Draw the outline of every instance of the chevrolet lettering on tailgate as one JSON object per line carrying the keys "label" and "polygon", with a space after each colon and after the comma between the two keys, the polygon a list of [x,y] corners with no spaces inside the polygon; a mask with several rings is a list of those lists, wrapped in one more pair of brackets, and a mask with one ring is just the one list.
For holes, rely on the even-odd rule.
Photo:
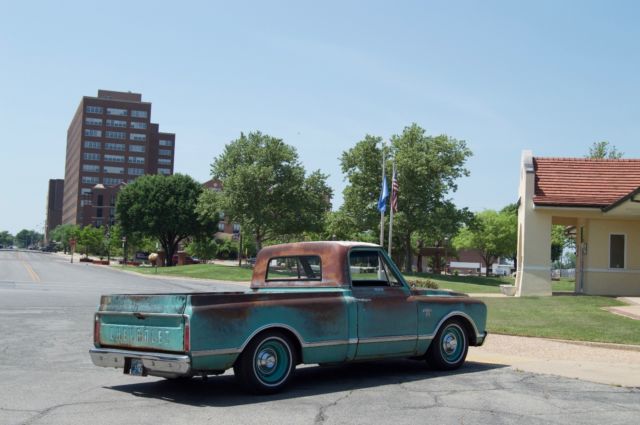
{"label": "chevrolet lettering on tailgate", "polygon": [[464,364],[469,346],[482,345],[486,337],[486,305],[465,295],[441,290],[411,288],[381,246],[357,242],[306,242],[272,246],[260,250],[256,260],[250,290],[235,292],[211,292],[180,294],[114,295],[103,296],[94,323],[94,346],[90,352],[93,363],[99,366],[122,368],[126,374],[159,376],[169,378],[217,375],[230,368],[248,391],[265,394],[279,391],[289,382],[298,364],[324,364],[397,357],[422,359],[433,368],[441,370],[457,369]]}

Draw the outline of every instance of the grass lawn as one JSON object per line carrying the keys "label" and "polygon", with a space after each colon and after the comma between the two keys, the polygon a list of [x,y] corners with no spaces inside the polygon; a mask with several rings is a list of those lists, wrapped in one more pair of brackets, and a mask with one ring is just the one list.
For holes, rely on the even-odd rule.
{"label": "grass lawn", "polygon": [[567,278],[560,278],[560,280],[558,281],[552,281],[552,291],[557,292],[574,292],[575,290],[575,280],[571,280]]}
{"label": "grass lawn", "polygon": [[[212,264],[195,264],[191,265],[168,267],[162,267],[157,269],[157,274],[162,275],[186,277],[231,281],[250,281],[252,276],[252,269],[243,267],[218,265]],[[132,271],[144,274],[156,274],[155,268],[151,267],[139,267],[127,266],[126,269]]]}
{"label": "grass lawn", "polygon": [[509,277],[492,277],[470,276],[440,275],[424,273],[403,274],[407,280],[415,280],[419,281],[427,279],[437,283],[440,289],[447,289],[459,292],[470,293],[500,293],[499,285],[504,284],[514,284],[514,279]]}
{"label": "grass lawn", "polygon": [[551,297],[493,298],[483,298],[488,308],[488,331],[503,334],[563,339],[640,345],[640,321],[634,320],[613,314],[601,309],[603,307],[625,305],[614,298],[593,296],[555,296]]}

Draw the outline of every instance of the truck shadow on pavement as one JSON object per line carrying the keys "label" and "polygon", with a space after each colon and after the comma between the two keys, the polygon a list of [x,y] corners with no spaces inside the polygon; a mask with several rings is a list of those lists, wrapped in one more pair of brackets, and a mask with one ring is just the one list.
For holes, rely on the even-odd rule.
{"label": "truck shadow on pavement", "polygon": [[156,399],[185,405],[207,407],[217,407],[234,406],[334,393],[381,386],[408,383],[442,377],[474,374],[505,367],[505,365],[468,362],[460,369],[447,372],[429,370],[424,361],[400,360],[387,360],[331,366],[304,366],[297,369],[294,377],[287,388],[282,392],[274,395],[258,396],[246,393],[236,381],[231,371],[223,375],[209,377],[208,379],[194,378],[190,380],[160,380],[149,382],[144,380],[139,383],[113,386],[104,388],[128,393],[136,397]]}

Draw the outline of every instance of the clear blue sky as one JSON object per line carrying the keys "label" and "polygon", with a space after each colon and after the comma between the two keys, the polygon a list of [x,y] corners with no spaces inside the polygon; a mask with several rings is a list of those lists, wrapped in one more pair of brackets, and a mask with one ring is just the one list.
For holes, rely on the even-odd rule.
{"label": "clear blue sky", "polygon": [[467,141],[475,156],[467,163],[472,175],[459,181],[459,191],[451,195],[458,205],[477,210],[501,207],[516,200],[521,150],[530,148],[537,156],[583,156],[594,141],[609,140],[629,157],[640,157],[640,25],[640,3],[631,1],[532,1],[384,2],[364,1],[218,2],[49,1],[33,2],[0,0],[0,230],[43,229],[48,178],[63,178],[67,127],[82,96],[106,89],[138,92],[153,104],[152,119],[165,131],[177,133],[175,170],[205,182],[209,177],[210,162],[242,131],[261,130],[295,146],[307,170],[322,169],[335,191],[334,206],[341,205],[344,180],[339,168],[338,156],[368,133],[388,138],[414,121],[433,134],[443,133]]}

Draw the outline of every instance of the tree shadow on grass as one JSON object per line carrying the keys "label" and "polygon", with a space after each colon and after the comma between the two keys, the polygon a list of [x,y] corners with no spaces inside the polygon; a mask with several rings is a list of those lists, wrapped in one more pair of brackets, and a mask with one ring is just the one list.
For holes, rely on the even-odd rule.
{"label": "tree shadow on grass", "polygon": [[151,382],[113,386],[105,388],[132,394],[137,397],[156,399],[192,406],[207,407],[218,407],[235,406],[290,399],[404,383],[414,382],[433,378],[481,373],[506,366],[502,365],[467,362],[461,369],[446,372],[428,370],[423,361],[401,360],[386,360],[363,363],[353,363],[335,366],[306,366],[298,368],[294,377],[287,388],[275,395],[259,396],[247,394],[236,381],[232,373],[227,372],[226,374],[206,379],[196,378],[189,380],[159,380]]}

